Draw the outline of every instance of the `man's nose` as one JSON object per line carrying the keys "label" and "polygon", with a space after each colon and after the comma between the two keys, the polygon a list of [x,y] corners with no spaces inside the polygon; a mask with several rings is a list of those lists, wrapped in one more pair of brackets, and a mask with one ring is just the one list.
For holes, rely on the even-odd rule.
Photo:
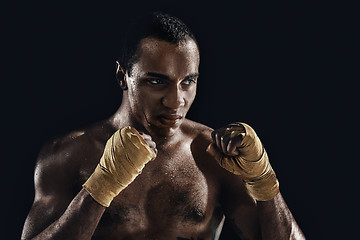
{"label": "man's nose", "polygon": [[178,86],[171,86],[173,87],[169,88],[162,99],[162,104],[166,107],[172,109],[177,109],[185,105],[185,100],[183,94],[181,90]]}

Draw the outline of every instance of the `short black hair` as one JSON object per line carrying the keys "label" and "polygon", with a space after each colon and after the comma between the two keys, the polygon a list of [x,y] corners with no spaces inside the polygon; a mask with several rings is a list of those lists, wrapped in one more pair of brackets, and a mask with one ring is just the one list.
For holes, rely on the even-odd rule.
{"label": "short black hair", "polygon": [[120,55],[118,60],[126,72],[131,73],[132,67],[134,63],[138,60],[137,52],[139,45],[140,41],[145,38],[150,37],[176,44],[177,43],[185,42],[189,37],[194,40],[197,45],[197,42],[194,35],[188,27],[178,18],[165,13],[159,12],[149,12],[144,14],[133,19],[133,20],[127,27],[122,43],[120,47]]}

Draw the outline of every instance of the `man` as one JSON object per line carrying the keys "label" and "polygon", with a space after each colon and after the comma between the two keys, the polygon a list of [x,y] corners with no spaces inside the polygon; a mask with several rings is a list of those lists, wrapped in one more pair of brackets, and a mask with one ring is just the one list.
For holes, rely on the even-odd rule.
{"label": "man", "polygon": [[116,75],[123,92],[122,102],[116,113],[108,119],[49,142],[40,152],[35,171],[35,199],[24,226],[22,239],[217,239],[224,215],[232,224],[239,239],[305,239],[279,192],[278,182],[269,162],[266,152],[254,130],[246,124],[234,123],[214,131],[208,127],[185,118],[196,94],[196,86],[199,75],[199,51],[194,35],[178,18],[159,13],[147,15],[131,26],[125,42],[122,56],[118,62]]}

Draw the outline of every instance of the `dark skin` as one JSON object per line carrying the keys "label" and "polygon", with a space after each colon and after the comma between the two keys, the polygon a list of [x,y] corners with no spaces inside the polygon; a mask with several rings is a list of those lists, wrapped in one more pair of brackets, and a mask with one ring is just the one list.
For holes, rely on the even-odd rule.
{"label": "dark skin", "polygon": [[[191,39],[179,44],[170,43],[150,38],[142,39],[139,49],[140,56],[131,73],[125,71],[118,65],[117,78],[124,92],[121,106],[113,116],[106,120],[54,140],[45,145],[40,153],[35,172],[35,200],[24,226],[22,239],[212,239],[223,217],[232,223],[237,234],[245,239],[305,239],[280,194],[272,200],[265,202],[257,202],[249,196],[240,177],[232,174],[221,168],[207,151],[209,143],[215,143],[221,151],[229,155],[238,154],[236,147],[239,141],[221,137],[221,129],[216,131],[204,125],[188,120],[185,116],[195,97],[199,63],[199,54],[196,43]],[[156,158],[147,164],[140,175],[114,199],[109,208],[101,207],[81,186],[92,173],[102,155],[106,141],[115,131],[129,125],[135,127],[157,154]]]}

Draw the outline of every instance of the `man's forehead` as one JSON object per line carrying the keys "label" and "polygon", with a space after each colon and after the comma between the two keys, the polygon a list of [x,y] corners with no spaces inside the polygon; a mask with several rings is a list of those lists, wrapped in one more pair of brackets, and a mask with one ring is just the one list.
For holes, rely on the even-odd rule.
{"label": "man's forehead", "polygon": [[139,54],[138,61],[134,65],[132,70],[139,71],[143,74],[146,72],[156,72],[161,73],[167,75],[174,75],[174,77],[177,75],[187,75],[191,74],[198,73],[199,61],[199,54],[197,46],[194,40],[190,38],[182,43],[176,44],[152,38],[144,38],[140,43],[138,55]]}

